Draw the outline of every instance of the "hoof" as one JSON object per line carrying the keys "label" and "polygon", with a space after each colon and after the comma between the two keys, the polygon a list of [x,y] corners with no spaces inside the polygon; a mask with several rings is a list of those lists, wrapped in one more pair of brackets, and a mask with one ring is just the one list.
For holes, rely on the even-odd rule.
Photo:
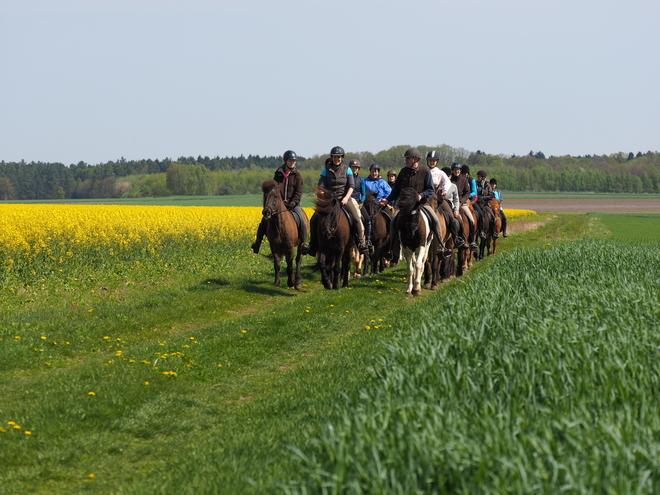
{"label": "hoof", "polygon": [[419,289],[415,289],[411,292],[412,296],[417,296],[421,295],[421,290]]}
{"label": "hoof", "polygon": [[432,286],[431,284],[430,290],[437,290],[438,288],[438,284],[433,284]]}
{"label": "hoof", "polygon": [[[425,284],[424,283],[424,288],[429,289],[433,288],[432,287],[432,286],[430,282]],[[436,287],[437,289],[437,286]]]}

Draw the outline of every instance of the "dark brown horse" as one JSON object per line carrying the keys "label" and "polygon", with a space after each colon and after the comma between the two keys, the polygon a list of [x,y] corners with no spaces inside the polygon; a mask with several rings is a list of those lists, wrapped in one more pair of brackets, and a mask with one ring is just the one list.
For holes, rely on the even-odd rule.
{"label": "dark brown horse", "polygon": [[413,188],[403,188],[400,193],[398,204],[399,208],[398,218],[396,224],[403,249],[403,253],[407,263],[408,286],[407,294],[413,296],[421,295],[421,281],[424,271],[424,267],[433,237],[429,222],[425,215],[421,211],[417,191]]}
{"label": "dark brown horse", "polygon": [[389,248],[389,227],[391,221],[384,211],[388,207],[379,205],[376,201],[376,196],[373,192],[369,191],[363,204],[362,209],[362,214],[368,216],[371,221],[371,234],[370,238],[373,248],[373,255],[371,259],[371,273],[383,272],[385,265],[385,260],[382,255]]}
{"label": "dark brown horse", "polygon": [[490,214],[485,206],[482,206],[481,211],[478,228],[477,232],[483,233],[483,236],[480,235],[479,248],[477,252],[477,260],[481,260],[484,259],[487,245],[491,242],[492,238],[492,219]]}
{"label": "dark brown horse", "polygon": [[438,240],[434,237],[425,266],[424,279],[424,285],[426,289],[437,290],[439,283],[447,283],[452,277],[456,276],[455,259],[453,239],[447,225],[447,219],[445,216],[444,211],[440,206],[440,202],[445,200],[441,197],[435,195],[428,200],[428,204],[434,209],[438,218],[443,235],[442,244],[452,250],[452,254],[446,258],[441,254],[431,255],[430,253],[438,253]]}
{"label": "dark brown horse", "polygon": [[321,270],[322,282],[326,289],[339,289],[339,277],[341,272],[342,287],[349,287],[349,273],[351,261],[351,249],[355,242],[347,216],[342,209],[341,199],[336,197],[332,192],[322,188],[316,188],[315,213],[319,218],[316,222],[318,245],[318,266]]}
{"label": "dark brown horse", "polygon": [[[302,254],[300,246],[301,242],[296,221],[292,212],[287,209],[282,198],[280,191],[281,184],[272,179],[267,179],[262,183],[263,199],[263,207],[262,214],[266,222],[266,233],[272,254],[275,274],[275,286],[280,287],[280,269],[282,256],[286,259],[287,269],[287,280],[288,288],[302,289],[300,273]],[[293,263],[294,253],[296,246],[295,259],[296,266],[294,275]],[[309,222],[303,210],[304,217],[302,221]]]}
{"label": "dark brown horse", "polygon": [[492,242],[492,252],[490,243],[488,243],[487,248],[487,253],[489,256],[497,253],[497,247],[502,228],[501,207],[500,201],[495,198],[491,199],[489,204],[491,209],[493,212],[495,220],[495,232],[497,233],[497,237],[493,237]]}

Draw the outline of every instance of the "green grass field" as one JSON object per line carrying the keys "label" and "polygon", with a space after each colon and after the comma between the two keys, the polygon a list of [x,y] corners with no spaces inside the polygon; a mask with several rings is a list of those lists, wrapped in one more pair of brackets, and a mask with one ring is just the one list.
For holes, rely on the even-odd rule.
{"label": "green grass field", "polygon": [[231,271],[216,271],[212,253],[192,270],[176,270],[165,276],[136,271],[125,277],[98,279],[92,273],[78,281],[0,290],[0,428],[0,493],[391,493],[549,493],[655,493],[659,485],[660,406],[656,390],[660,373],[658,279],[660,252],[657,231],[632,239],[634,231],[651,231],[647,216],[562,215],[534,232],[513,235],[500,243],[501,254],[478,263],[468,275],[414,300],[406,298],[403,266],[354,282],[350,289],[326,292],[319,283],[320,276],[305,268],[303,292],[273,288],[270,260],[249,253],[250,234],[217,255],[219,261],[235,250]]}

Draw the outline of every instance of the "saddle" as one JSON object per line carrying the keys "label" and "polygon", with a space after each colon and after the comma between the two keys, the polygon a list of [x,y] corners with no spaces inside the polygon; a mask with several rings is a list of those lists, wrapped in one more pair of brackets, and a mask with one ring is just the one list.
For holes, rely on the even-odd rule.
{"label": "saddle", "polygon": [[303,219],[295,210],[288,210],[291,212],[294,219],[296,223],[297,229],[298,227],[298,232],[301,232],[303,229]]}

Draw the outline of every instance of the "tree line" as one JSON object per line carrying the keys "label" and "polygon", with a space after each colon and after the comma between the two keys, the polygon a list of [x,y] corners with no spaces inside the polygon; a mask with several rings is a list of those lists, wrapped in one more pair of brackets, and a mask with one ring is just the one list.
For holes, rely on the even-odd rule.
{"label": "tree line", "polygon": [[[67,199],[130,197],[158,197],[176,195],[227,195],[260,194],[261,181],[271,176],[281,162],[281,157],[250,155],[246,157],[181,157],[176,160],[128,160],[124,159],[93,165],[82,162],[68,166],[61,163],[29,162],[0,162],[0,200]],[[434,148],[439,154],[439,167],[449,166],[456,161],[470,165],[473,176],[480,169],[486,170],[489,177],[497,177],[500,189],[507,191],[544,191],[660,193],[660,152],[615,153],[611,155],[559,156],[546,157],[542,151],[531,151],[523,156],[490,154],[479,150],[473,152],[445,145],[435,147],[418,146],[423,155]],[[347,153],[346,159],[357,158],[362,162],[362,176],[367,176],[369,164],[378,163],[384,176],[388,170],[400,170],[403,165],[402,156],[408,145],[399,145],[377,153],[365,152]],[[299,157],[298,168],[303,175],[306,192],[311,192],[328,155],[316,155],[308,158]]]}

